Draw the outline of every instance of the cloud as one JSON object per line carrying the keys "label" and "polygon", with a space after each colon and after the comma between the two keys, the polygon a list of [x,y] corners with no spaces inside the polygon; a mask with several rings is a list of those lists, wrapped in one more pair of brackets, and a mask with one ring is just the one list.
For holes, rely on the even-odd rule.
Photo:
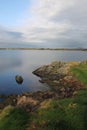
{"label": "cloud", "polygon": [[13,43],[11,42],[15,43],[13,42],[19,42],[20,38],[21,40],[22,34],[23,33],[19,32],[13,31],[10,29],[3,27],[0,26],[0,42],[5,43]]}
{"label": "cloud", "polygon": [[24,41],[29,42],[29,41],[32,42],[45,42],[50,39],[54,39],[60,37],[61,37],[63,38],[64,36],[60,34],[68,30],[71,26],[72,25],[68,22],[70,21],[57,22],[53,21],[52,18],[57,15],[60,14],[61,11],[69,6],[69,8],[72,4],[72,1],[71,0],[67,0],[68,4],[62,0],[60,1],[54,0],[56,1],[52,0],[41,0],[43,1],[37,0],[37,3],[33,6],[31,7],[30,14],[31,12],[31,17],[30,17],[24,21],[24,27],[20,27],[22,28],[20,29],[24,35],[23,34]]}
{"label": "cloud", "polygon": [[[29,41],[35,44],[35,42],[40,44],[41,43],[45,45],[47,44],[49,45],[63,46],[74,43],[73,47],[74,46],[86,46],[87,37],[86,39],[87,27],[86,25],[87,21],[87,17],[86,13],[87,11],[86,4],[87,6],[87,1],[85,0],[79,2],[79,0],[42,0],[37,0],[37,4],[36,2],[35,5],[31,7],[30,14],[31,12],[31,17],[24,21],[25,26],[24,27],[21,31],[23,30],[23,40],[27,42],[29,42]],[[50,44],[48,43],[51,42]],[[52,44],[53,41],[53,45]]]}
{"label": "cloud", "polygon": [[15,28],[11,28],[10,30],[6,29],[2,29],[0,32],[0,41],[3,41],[3,39],[9,42],[9,41],[17,43],[22,43],[18,45],[20,45],[25,43],[25,45],[37,46],[42,47],[40,46],[47,47],[87,47],[86,43],[87,41],[87,10],[86,6],[87,4],[87,0],[81,0],[83,1],[75,0],[31,0],[31,8],[28,9],[26,13],[26,17],[25,19],[21,19],[21,24],[20,26]]}

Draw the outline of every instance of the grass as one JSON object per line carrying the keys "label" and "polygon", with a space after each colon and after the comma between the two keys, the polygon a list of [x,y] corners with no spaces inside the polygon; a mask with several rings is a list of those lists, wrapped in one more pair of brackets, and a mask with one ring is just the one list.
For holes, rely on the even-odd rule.
{"label": "grass", "polygon": [[71,70],[76,77],[85,84],[86,88],[87,86],[87,64],[80,64],[79,66],[75,67],[74,66]]}
{"label": "grass", "polygon": [[28,126],[26,126],[28,122],[29,118],[28,114],[24,111],[23,110],[18,108],[14,108],[10,106],[7,106],[2,112],[1,114],[0,112],[0,130],[26,130],[26,127]]}
{"label": "grass", "polygon": [[[39,108],[39,109],[36,114],[33,114],[31,119],[33,123],[33,124],[37,129],[38,130],[44,130],[42,129],[49,130],[86,130],[87,128],[87,97],[86,99],[87,95],[87,92],[84,91],[80,93],[79,94],[77,97],[70,99],[64,99],[59,101],[57,100],[52,100],[50,104],[50,107],[46,108]],[[49,102],[48,100],[47,102]]]}
{"label": "grass", "polygon": [[67,98],[60,100],[53,100],[55,99],[46,100],[42,103],[38,110],[32,113],[31,114],[27,113],[21,109],[17,108],[14,108],[10,106],[7,107],[1,112],[0,117],[0,130],[86,130],[87,128],[87,65],[83,64],[76,67],[73,67],[71,70],[74,75],[75,76],[81,81],[84,83],[85,87],[85,89],[79,91],[77,96],[73,98]]}

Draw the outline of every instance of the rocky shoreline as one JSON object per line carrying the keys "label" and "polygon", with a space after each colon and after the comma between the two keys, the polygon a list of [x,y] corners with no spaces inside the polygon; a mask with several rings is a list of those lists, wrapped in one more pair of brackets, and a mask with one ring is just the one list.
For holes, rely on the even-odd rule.
{"label": "rocky shoreline", "polygon": [[78,90],[83,89],[83,84],[75,77],[73,75],[70,71],[71,67],[76,66],[78,66],[80,64],[87,64],[87,62],[86,61],[78,62],[67,62],[55,61],[48,65],[45,65],[35,70],[33,73],[34,74],[40,77],[41,78],[40,82],[45,83],[47,83],[51,88],[51,89],[59,95],[59,97],[63,98],[67,97],[71,97],[75,95],[76,94]]}
{"label": "rocky shoreline", "polygon": [[60,99],[72,97],[76,96],[78,94],[78,90],[84,89],[84,85],[75,77],[74,76],[70,71],[71,67],[76,66],[78,66],[80,64],[87,64],[87,61],[77,62],[65,62],[55,61],[48,65],[45,65],[35,70],[33,73],[41,78],[40,82],[48,84],[50,88],[49,90],[42,92],[43,91],[34,92],[30,92],[24,93],[20,95],[9,95],[11,96],[0,95],[0,98],[3,99],[3,102],[0,102],[0,109],[3,109],[5,106],[10,105],[17,107],[21,107],[25,109],[27,111],[33,111],[39,107],[44,100],[53,99]]}

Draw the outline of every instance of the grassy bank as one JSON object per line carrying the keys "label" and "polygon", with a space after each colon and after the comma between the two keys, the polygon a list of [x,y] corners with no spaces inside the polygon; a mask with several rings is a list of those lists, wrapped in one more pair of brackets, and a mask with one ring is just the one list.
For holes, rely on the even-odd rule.
{"label": "grassy bank", "polygon": [[42,102],[40,106],[36,111],[29,113],[30,112],[26,112],[20,108],[16,108],[9,106],[4,109],[0,114],[0,130],[38,130],[86,130],[87,128],[87,64],[82,64],[80,65],[71,69],[71,70],[74,76],[75,76],[84,84],[85,88],[85,89],[78,91],[78,95],[72,98],[67,98],[59,100],[53,99],[49,99]]}
{"label": "grassy bank", "polygon": [[42,129],[49,130],[86,130],[87,128],[87,87],[87,65],[83,64],[80,65],[76,67],[73,67],[71,70],[74,76],[76,76],[83,84],[84,82],[85,89],[79,91],[77,96],[73,98],[69,98],[60,100],[48,100],[43,102],[41,108],[40,107],[37,111],[37,113],[33,114],[31,119],[33,123],[30,123],[33,125],[30,125],[34,127],[38,130],[44,130]]}
{"label": "grassy bank", "polygon": [[86,87],[87,87],[87,64],[80,64],[79,66],[75,67],[74,66],[71,70],[76,77],[81,81],[83,82]]}
{"label": "grassy bank", "polygon": [[27,124],[29,120],[29,114],[24,111],[24,110],[17,108],[15,108],[11,106],[8,106],[4,109],[3,110],[0,114],[0,130],[26,130]]}

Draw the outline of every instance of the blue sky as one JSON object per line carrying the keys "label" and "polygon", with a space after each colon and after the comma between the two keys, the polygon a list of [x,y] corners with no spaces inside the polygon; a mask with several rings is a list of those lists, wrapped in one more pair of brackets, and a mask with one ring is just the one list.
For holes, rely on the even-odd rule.
{"label": "blue sky", "polygon": [[28,9],[30,5],[30,1],[28,0],[0,0],[0,25],[7,26],[14,26],[19,25],[19,19],[21,19],[24,12],[24,11]]}
{"label": "blue sky", "polygon": [[0,0],[0,47],[51,47],[56,48],[56,47],[60,48],[65,47],[74,48],[78,47],[87,48],[87,0],[38,0],[13,0],[15,1],[9,0]]}

